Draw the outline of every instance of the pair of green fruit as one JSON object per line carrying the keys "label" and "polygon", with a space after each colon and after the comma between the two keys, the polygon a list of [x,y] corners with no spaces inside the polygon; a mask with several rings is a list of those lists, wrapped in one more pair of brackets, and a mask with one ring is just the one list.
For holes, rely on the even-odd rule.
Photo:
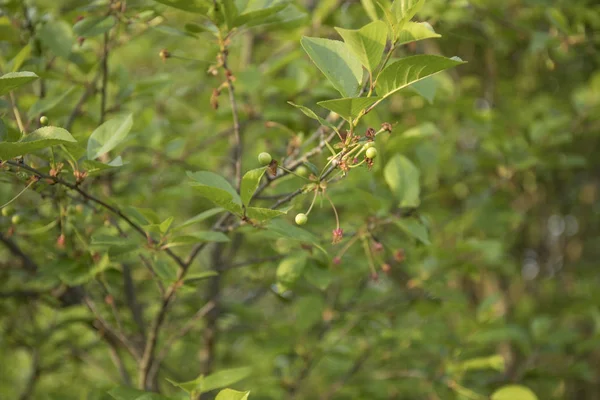
{"label": "pair of green fruit", "polygon": [[15,209],[11,206],[9,205],[2,208],[1,212],[2,216],[7,217],[11,216],[12,215],[11,221],[14,225],[18,224],[21,220],[21,216],[17,214],[13,215],[15,213]]}

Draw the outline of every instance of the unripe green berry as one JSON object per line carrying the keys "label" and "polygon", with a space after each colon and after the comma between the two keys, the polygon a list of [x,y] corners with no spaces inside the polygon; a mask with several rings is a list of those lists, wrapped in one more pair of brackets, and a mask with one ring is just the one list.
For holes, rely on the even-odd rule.
{"label": "unripe green berry", "polygon": [[17,214],[15,215],[13,215],[11,221],[13,225],[15,225],[19,224],[21,220],[21,216]]}
{"label": "unripe green berry", "polygon": [[370,141],[366,143],[365,143],[363,147],[366,150],[370,148],[375,146],[375,142],[371,141]]}
{"label": "unripe green berry", "polygon": [[2,216],[3,216],[7,217],[13,214],[14,214],[15,210],[11,205],[9,205],[1,209]]}
{"label": "unripe green berry", "polygon": [[307,215],[303,213],[296,214],[295,221],[297,225],[303,225],[307,223],[308,219]]}
{"label": "unripe green berry", "polygon": [[271,163],[272,159],[271,155],[269,153],[265,152],[261,152],[258,156],[258,160],[261,165],[268,165]]}
{"label": "unripe green berry", "polygon": [[304,166],[299,166],[295,171],[297,175],[304,177],[308,175],[308,169]]}
{"label": "unripe green berry", "polygon": [[49,120],[47,116],[41,116],[39,120],[40,124],[44,126],[47,126],[49,122]]}
{"label": "unripe green berry", "polygon": [[373,147],[371,147],[366,150],[366,157],[370,159],[372,159],[376,157],[377,155],[377,149]]}

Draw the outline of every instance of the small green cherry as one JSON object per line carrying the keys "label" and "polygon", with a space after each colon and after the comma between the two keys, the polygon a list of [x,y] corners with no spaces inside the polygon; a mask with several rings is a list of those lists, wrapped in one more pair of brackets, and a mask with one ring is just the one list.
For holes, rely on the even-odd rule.
{"label": "small green cherry", "polygon": [[304,166],[299,166],[295,171],[297,175],[301,176],[302,177],[306,177],[308,174],[308,169]]}
{"label": "small green cherry", "polygon": [[47,126],[49,122],[49,120],[47,116],[41,116],[39,120],[40,124],[43,126]]}
{"label": "small green cherry", "polygon": [[371,147],[366,150],[366,157],[370,159],[374,159],[377,155],[377,149],[373,147]]}
{"label": "small green cherry", "polygon": [[258,156],[258,160],[261,165],[268,165],[271,163],[272,159],[271,155],[269,153],[265,152],[261,152]]}
{"label": "small green cherry", "polygon": [[8,217],[9,216],[13,214],[14,214],[15,210],[11,205],[9,205],[2,208],[1,212],[2,216]]}
{"label": "small green cherry", "polygon": [[295,218],[295,221],[297,225],[303,225],[307,223],[308,219],[307,215],[303,213],[298,213]]}

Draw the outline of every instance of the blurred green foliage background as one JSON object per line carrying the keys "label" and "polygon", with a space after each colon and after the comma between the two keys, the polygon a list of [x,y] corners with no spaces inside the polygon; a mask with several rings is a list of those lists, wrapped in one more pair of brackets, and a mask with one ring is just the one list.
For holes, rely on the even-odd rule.
{"label": "blurred green foliage background", "polygon": [[[335,219],[327,203],[317,204],[305,228],[318,237],[329,256],[282,236],[245,225],[230,235],[229,243],[209,245],[191,266],[190,275],[217,269],[219,277],[185,283],[170,308],[156,349],[165,356],[154,387],[167,396],[184,399],[188,395],[166,380],[181,382],[222,369],[249,367],[248,375],[231,387],[251,391],[250,399],[484,399],[506,384],[528,386],[541,399],[600,399],[600,201],[600,147],[600,5],[594,0],[428,0],[413,20],[427,22],[443,37],[404,45],[393,57],[424,53],[459,57],[469,63],[427,79],[418,90],[403,90],[364,117],[358,131],[390,122],[394,131],[377,136],[378,155],[372,169],[359,168],[326,189],[338,211],[346,239],[339,245],[330,245]],[[202,15],[151,1],[0,0],[0,67],[3,74],[15,70],[35,71],[42,79],[13,92],[25,124],[33,130],[41,113],[84,143],[101,120],[132,112],[134,128],[110,156],[123,158],[124,166],[90,174],[82,187],[124,210],[141,209],[159,223],[173,216],[175,226],[214,206],[189,187],[186,171],[209,170],[231,178],[232,116],[226,90],[219,96],[216,111],[210,99],[224,79],[209,72],[220,50]],[[9,216],[0,219],[0,399],[109,399],[108,390],[119,385],[136,385],[138,362],[97,325],[98,315],[124,332],[136,346],[145,339],[161,303],[157,282],[172,282],[177,268],[163,252],[149,248],[143,236],[118,237],[132,229],[72,191],[41,181],[12,203],[22,220],[16,225]],[[239,30],[229,45],[228,66],[233,72],[244,144],[242,170],[259,167],[255,155],[265,150],[280,160],[320,126],[286,102],[301,104],[328,116],[315,102],[339,97],[300,47],[301,35],[341,39],[333,27],[357,29],[371,21],[373,1],[294,0],[265,24]],[[384,177],[384,166],[396,153],[406,156],[420,170],[421,204],[415,211],[399,210]],[[105,113],[101,113],[101,76],[104,32],[80,39],[73,27],[79,18],[103,17],[112,8],[115,16],[110,31]],[[309,254],[301,275],[286,292],[277,286],[277,267],[288,254]],[[0,176],[0,203],[7,203],[27,185],[30,174],[6,165]],[[302,180],[292,176],[275,181],[256,203],[268,208],[277,196],[301,188]],[[0,98],[3,141],[19,135],[9,95]],[[181,340],[169,342],[209,300],[219,305],[192,323]],[[311,196],[296,196],[285,221],[307,208]],[[207,230],[220,216],[181,228],[187,235]],[[27,158],[28,164],[47,171],[48,154]],[[374,223],[395,215],[405,215],[412,225]],[[376,224],[365,247],[352,236]],[[38,267],[32,274],[11,243]],[[326,164],[325,152],[310,160],[320,168]],[[369,267],[371,252],[379,278],[373,281]],[[191,245],[172,249],[184,258]],[[255,1],[256,10],[279,2]],[[339,263],[332,259],[352,241]],[[144,265],[151,262],[158,274],[155,278]],[[527,393],[506,398],[528,400]],[[116,237],[117,244],[98,239]],[[171,57],[158,57],[163,48]]]}

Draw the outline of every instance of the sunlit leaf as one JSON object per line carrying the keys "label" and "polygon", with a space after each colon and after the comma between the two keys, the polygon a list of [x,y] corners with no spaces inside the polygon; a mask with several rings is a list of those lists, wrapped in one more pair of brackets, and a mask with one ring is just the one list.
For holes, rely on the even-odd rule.
{"label": "sunlit leaf", "polygon": [[35,80],[39,78],[35,73],[23,71],[24,72],[14,72],[8,73],[0,77],[0,95],[3,95],[19,87]]}
{"label": "sunlit leaf", "polygon": [[345,97],[355,97],[359,92],[363,74],[362,66],[360,60],[354,56],[345,43],[339,41],[319,38],[303,37],[301,41],[302,46],[311,59],[338,91]]}
{"label": "sunlit leaf", "polygon": [[22,137],[19,141],[13,142],[4,142],[0,143],[0,158],[4,160],[31,153],[38,150],[61,144],[76,144],[77,142],[66,129],[50,126],[40,128]]}
{"label": "sunlit leaf", "polygon": [[378,66],[381,60],[386,43],[388,32],[386,24],[381,21],[375,21],[357,30],[350,30],[339,28],[335,28],[342,37],[349,48],[358,58],[366,69],[371,72]]}
{"label": "sunlit leaf", "polygon": [[132,114],[127,115],[112,119],[107,121],[95,129],[88,140],[87,149],[87,158],[91,160],[95,159],[111,150],[124,140],[133,125],[133,118]]}

